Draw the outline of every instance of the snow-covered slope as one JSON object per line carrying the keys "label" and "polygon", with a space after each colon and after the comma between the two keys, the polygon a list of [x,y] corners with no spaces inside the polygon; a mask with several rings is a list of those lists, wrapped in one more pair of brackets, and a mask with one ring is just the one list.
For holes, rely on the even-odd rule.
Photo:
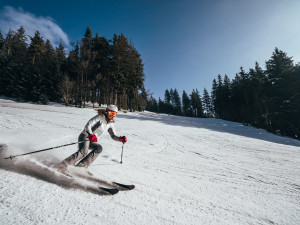
{"label": "snow-covered slope", "polygon": [[108,134],[104,135],[100,141],[104,149],[102,153],[88,169],[98,177],[136,185],[134,190],[111,196],[98,195],[79,188],[63,178],[58,177],[46,168],[45,164],[57,163],[77,150],[77,145],[65,147],[31,155],[18,157],[13,160],[3,158],[10,155],[19,154],[74,142],[88,120],[95,115],[95,111],[91,109],[68,108],[60,106],[43,106],[0,99],[0,143],[1,147],[0,158],[0,224],[157,224],[300,224],[300,141],[277,136],[258,129],[244,126],[240,124],[216,119],[203,119],[179,117],[150,113],[119,113],[115,126],[119,135],[126,135],[129,141],[124,146],[123,164],[119,164],[122,144],[112,140]]}

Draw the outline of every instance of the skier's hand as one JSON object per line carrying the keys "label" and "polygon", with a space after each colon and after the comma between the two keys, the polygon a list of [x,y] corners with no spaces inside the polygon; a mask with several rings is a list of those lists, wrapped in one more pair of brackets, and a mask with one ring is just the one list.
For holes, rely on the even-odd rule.
{"label": "skier's hand", "polygon": [[127,140],[126,136],[119,136],[119,141],[123,143],[126,143],[127,141]]}
{"label": "skier's hand", "polygon": [[91,142],[97,142],[97,138],[94,134],[90,134],[88,137]]}

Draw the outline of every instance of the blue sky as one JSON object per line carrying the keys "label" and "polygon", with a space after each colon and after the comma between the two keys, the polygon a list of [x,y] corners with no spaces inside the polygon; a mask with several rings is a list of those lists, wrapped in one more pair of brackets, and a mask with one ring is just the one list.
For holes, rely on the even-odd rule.
{"label": "blue sky", "polygon": [[9,28],[16,30],[23,25],[28,35],[33,36],[35,30],[39,30],[44,39],[49,39],[55,46],[61,39],[66,47],[71,41],[75,42],[83,37],[87,26],[91,26],[94,36],[97,32],[102,36],[111,39],[114,33],[118,34],[123,33],[131,40],[136,48],[141,54],[143,60],[146,79],[145,85],[156,98],[163,98],[165,89],[177,88],[181,96],[183,89],[188,93],[197,88],[201,95],[204,87],[211,91],[212,80],[220,73],[223,77],[226,73],[232,80],[242,65],[246,71],[254,67],[256,60],[264,69],[265,61],[269,59],[276,47],[286,52],[296,62],[300,62],[300,30],[299,26],[300,18],[300,0],[250,0],[246,1],[236,0],[168,0],[149,0],[145,1],[139,0],[97,0],[58,1],[54,0],[34,1],[0,0],[0,29],[2,34],[6,34]]}

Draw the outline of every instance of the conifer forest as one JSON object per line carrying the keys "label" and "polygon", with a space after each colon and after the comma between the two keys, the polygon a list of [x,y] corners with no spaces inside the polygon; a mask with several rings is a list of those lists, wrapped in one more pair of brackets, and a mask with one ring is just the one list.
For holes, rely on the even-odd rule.
{"label": "conifer forest", "polygon": [[115,104],[120,108],[132,111],[141,111],[146,110],[158,113],[164,113],[181,116],[217,118],[238,122],[267,130],[273,133],[300,139],[300,63],[296,64],[286,53],[276,48],[263,67],[256,62],[253,68],[246,71],[241,67],[232,80],[226,75],[218,75],[212,82],[211,92],[205,88],[201,94],[196,87],[190,94],[185,91],[180,95],[176,88],[165,89],[164,99],[155,99],[150,92],[146,90],[144,84],[145,76],[141,55],[124,34],[114,34],[111,40],[99,36],[98,32],[94,37],[91,29],[87,27],[83,38],[72,45],[72,49],[67,51],[62,44],[55,48],[49,40],[44,41],[38,30],[33,37],[28,37],[22,26],[16,31],[11,30],[6,34],[0,33],[0,95],[10,97],[20,101],[38,102],[44,104],[50,102],[63,102],[67,106],[86,107],[86,103],[99,104]]}

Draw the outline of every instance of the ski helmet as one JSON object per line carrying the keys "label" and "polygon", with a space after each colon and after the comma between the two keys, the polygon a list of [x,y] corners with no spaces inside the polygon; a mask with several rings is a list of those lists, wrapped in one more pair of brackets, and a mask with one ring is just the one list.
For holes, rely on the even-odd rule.
{"label": "ski helmet", "polygon": [[118,110],[117,106],[113,105],[108,105],[106,109],[106,111],[110,110],[111,111],[118,112]]}

